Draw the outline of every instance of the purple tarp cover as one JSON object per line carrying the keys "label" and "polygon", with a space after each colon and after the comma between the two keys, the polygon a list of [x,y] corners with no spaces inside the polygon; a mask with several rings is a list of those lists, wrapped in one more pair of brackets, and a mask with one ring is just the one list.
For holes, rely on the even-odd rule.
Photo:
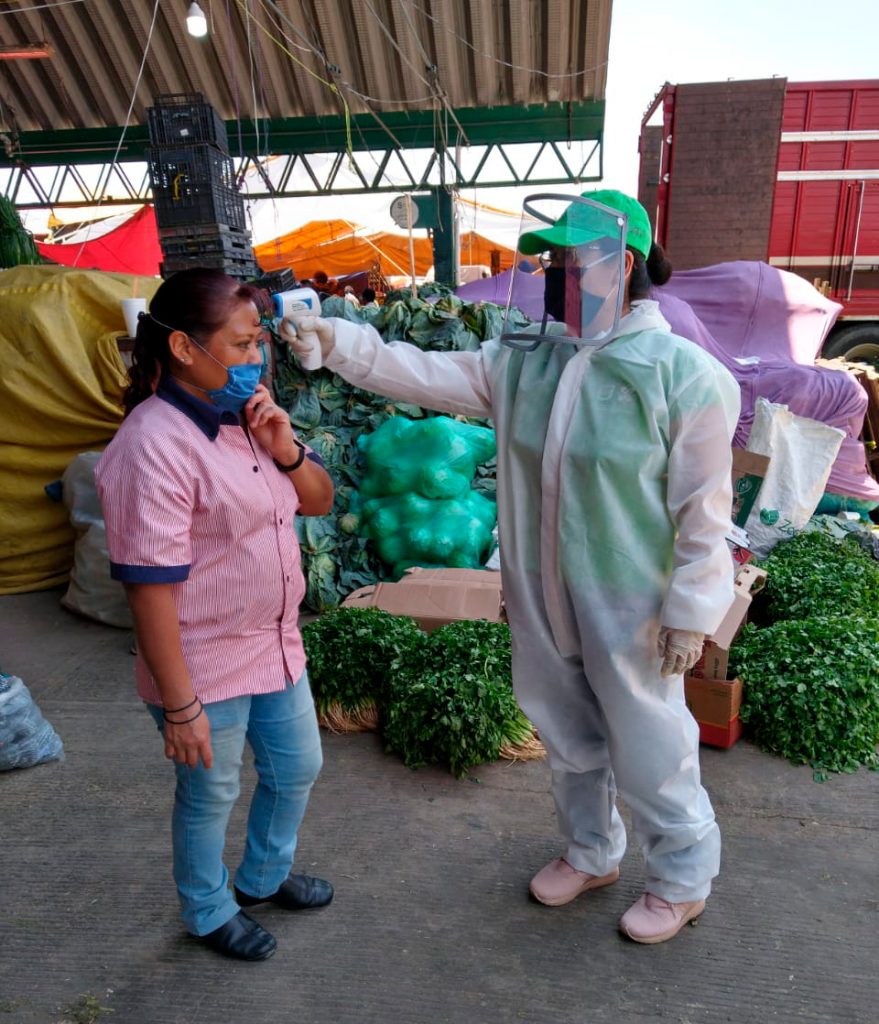
{"label": "purple tarp cover", "polygon": [[[700,345],[726,367],[741,386],[742,411],[733,442],[744,448],[751,428],[757,397],[788,406],[792,413],[836,426],[847,433],[825,487],[830,492],[867,501],[879,501],[879,484],[868,472],[863,443],[859,440],[868,404],[866,392],[849,373],[816,367],[813,362],[842,307],[821,295],[807,280],[759,261],[737,261],[675,273],[667,284],[651,291],[673,332]],[[489,301],[505,307],[513,274],[519,308],[534,321],[543,315],[543,276],[513,269],[502,274],[457,288],[456,295],[467,302]]]}

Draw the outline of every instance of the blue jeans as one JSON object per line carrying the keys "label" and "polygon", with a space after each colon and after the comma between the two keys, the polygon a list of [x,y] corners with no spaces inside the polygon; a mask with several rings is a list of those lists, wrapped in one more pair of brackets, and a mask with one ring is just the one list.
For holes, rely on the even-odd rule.
{"label": "blue jeans", "polygon": [[[173,871],[186,927],[193,935],[206,935],[234,917],[240,909],[228,887],[229,876],[223,861],[226,827],[240,790],[240,774],[245,738],[252,748],[258,780],[250,805],[245,852],[235,875],[235,885],[250,896],[267,896],[275,893],[291,871],[298,833],[312,786],[322,766],[320,735],[306,671],[294,687],[288,683],[283,691],[242,697],[205,705],[211,726],[213,766],[208,770],[200,763],[195,769],[175,763],[177,781],[172,823]],[[162,708],[146,705],[161,730]]]}

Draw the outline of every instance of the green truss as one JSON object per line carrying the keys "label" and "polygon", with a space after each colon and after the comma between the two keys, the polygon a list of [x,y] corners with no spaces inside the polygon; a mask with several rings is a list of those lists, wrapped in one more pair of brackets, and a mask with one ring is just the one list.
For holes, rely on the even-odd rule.
{"label": "green truss", "polygon": [[[457,109],[453,117],[442,111],[399,112],[373,116],[305,118],[227,122],[227,131],[239,181],[254,167],[260,184],[248,187],[248,199],[416,190],[439,186],[465,188],[578,183],[600,179],[604,106],[603,101],[533,106]],[[144,161],[150,144],[146,125],[135,125],[127,130],[114,165],[121,128],[21,133],[0,157],[0,190],[20,208],[75,206],[99,202],[114,205],[148,201],[151,195]],[[574,159],[574,142],[582,152]]]}

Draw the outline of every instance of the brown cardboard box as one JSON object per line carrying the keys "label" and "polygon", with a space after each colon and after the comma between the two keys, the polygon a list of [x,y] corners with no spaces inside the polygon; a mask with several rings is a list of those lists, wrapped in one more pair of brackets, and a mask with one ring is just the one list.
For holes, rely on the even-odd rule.
{"label": "brown cardboard box", "polygon": [[751,564],[745,564],[738,568],[735,578],[735,594],[733,602],[720,625],[710,638],[711,642],[718,647],[728,650],[745,621],[753,596],[764,587],[768,572]]}
{"label": "brown cardboard box", "polygon": [[431,570],[417,569],[409,571],[399,583],[379,583],[353,592],[342,603],[342,607],[375,607],[396,615],[406,615],[414,618],[426,633],[453,621],[483,619],[493,622],[505,621],[499,574],[480,570],[453,569]]}
{"label": "brown cardboard box", "polygon": [[738,716],[742,695],[742,682],[738,679],[731,680],[703,679],[689,677],[685,679],[685,697],[687,705],[696,720],[701,724],[725,727]]}

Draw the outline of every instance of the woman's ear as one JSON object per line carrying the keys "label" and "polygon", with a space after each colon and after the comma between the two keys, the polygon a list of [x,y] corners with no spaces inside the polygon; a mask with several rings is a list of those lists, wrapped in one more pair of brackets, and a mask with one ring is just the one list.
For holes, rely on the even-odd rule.
{"label": "woman's ear", "polygon": [[627,285],[630,280],[634,265],[634,258],[633,254],[629,249],[625,249],[624,254],[624,279]]}
{"label": "woman's ear", "polygon": [[168,340],[168,345],[171,356],[178,362],[182,364],[187,365],[192,362],[192,342],[188,334],[179,330],[175,330],[170,333]]}

